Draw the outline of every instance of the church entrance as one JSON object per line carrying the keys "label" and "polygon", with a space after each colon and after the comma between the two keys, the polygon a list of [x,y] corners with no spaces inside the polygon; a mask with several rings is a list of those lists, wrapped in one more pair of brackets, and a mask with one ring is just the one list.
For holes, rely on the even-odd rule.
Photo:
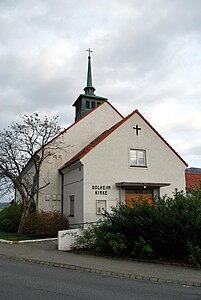
{"label": "church entrance", "polygon": [[132,208],[133,206],[134,201],[147,201],[148,204],[153,205],[153,190],[149,189],[145,189],[127,190],[126,188],[125,193],[125,199],[126,205]]}

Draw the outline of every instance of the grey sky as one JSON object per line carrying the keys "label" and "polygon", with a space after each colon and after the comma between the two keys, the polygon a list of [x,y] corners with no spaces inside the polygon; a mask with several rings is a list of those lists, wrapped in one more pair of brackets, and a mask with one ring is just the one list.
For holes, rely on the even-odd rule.
{"label": "grey sky", "polygon": [[87,48],[92,48],[93,81],[97,95],[108,97],[109,101],[125,116],[135,109],[139,110],[155,128],[184,159],[190,166],[201,167],[201,123],[200,119],[201,103],[201,0],[195,0],[100,0],[13,0],[5,1],[1,0],[0,8],[0,128],[6,127],[24,113],[42,112],[48,115],[55,114],[59,116],[63,126],[67,126],[74,121],[74,111],[72,104],[86,85]]}

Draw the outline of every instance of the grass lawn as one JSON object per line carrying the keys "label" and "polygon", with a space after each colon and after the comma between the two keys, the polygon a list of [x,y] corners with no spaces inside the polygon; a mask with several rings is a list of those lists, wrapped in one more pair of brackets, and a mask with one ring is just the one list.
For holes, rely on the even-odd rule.
{"label": "grass lawn", "polygon": [[10,233],[4,232],[0,232],[0,239],[8,240],[10,241],[31,240],[38,238],[33,236],[23,235],[24,234],[19,235],[16,233]]}

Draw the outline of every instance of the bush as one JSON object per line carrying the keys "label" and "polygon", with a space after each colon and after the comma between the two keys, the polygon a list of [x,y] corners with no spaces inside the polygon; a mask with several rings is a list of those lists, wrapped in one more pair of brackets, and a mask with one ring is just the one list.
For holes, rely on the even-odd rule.
{"label": "bush", "polygon": [[[165,196],[156,200],[154,205],[150,206],[145,202],[135,201],[132,208],[122,204],[112,210],[111,214],[106,213],[104,219],[95,226],[93,226],[86,231],[81,240],[77,239],[84,247],[99,253],[108,253],[116,255],[122,255],[140,257],[151,257],[169,259],[181,260],[185,261],[194,260],[199,261],[201,245],[201,188],[199,189],[190,191],[186,194],[182,192],[175,191],[173,197],[169,197]],[[189,243],[195,246],[190,248]]]}
{"label": "bush", "polygon": [[97,253],[113,254],[118,255],[122,254],[126,247],[125,239],[123,235],[119,233],[108,231],[108,228],[104,222],[99,222],[99,224],[97,225],[92,225],[87,229],[83,230],[83,235],[78,237],[76,242],[73,248],[80,248],[89,250],[94,252]]}
{"label": "bush", "polygon": [[187,243],[189,241],[201,247],[201,240],[200,236],[201,230],[201,195],[200,191],[188,193],[186,196],[183,192],[176,191],[172,198],[166,197],[158,200],[155,207],[157,219],[157,225],[156,236],[154,239],[154,244],[157,249],[159,255],[163,257],[165,256],[174,258],[187,259],[188,255]]}
{"label": "bush", "polygon": [[199,268],[201,267],[201,248],[199,246],[195,245],[194,245],[190,242],[188,242],[187,246],[189,253],[189,259],[190,263],[191,263],[195,266]]}
{"label": "bush", "polygon": [[34,235],[38,237],[56,237],[58,233],[59,230],[68,229],[69,227],[69,223],[67,217],[63,216],[61,213],[56,211],[52,212],[48,212],[40,211],[41,212],[36,212],[29,214],[26,220],[24,225],[23,232],[25,234]]}
{"label": "bush", "polygon": [[22,205],[15,202],[12,202],[9,206],[0,211],[0,231],[15,233],[17,232],[22,212]]}
{"label": "bush", "polygon": [[139,237],[139,240],[134,243],[134,245],[133,250],[131,254],[135,257],[144,258],[149,258],[153,256],[153,251],[151,243],[149,241],[145,241],[142,237]]}

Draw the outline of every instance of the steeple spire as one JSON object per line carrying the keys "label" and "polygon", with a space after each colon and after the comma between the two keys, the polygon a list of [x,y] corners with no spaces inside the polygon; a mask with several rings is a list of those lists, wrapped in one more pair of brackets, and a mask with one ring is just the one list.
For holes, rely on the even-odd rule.
{"label": "steeple spire", "polygon": [[84,88],[85,94],[80,94],[76,101],[74,102],[73,106],[76,108],[75,113],[75,121],[79,120],[81,117],[88,113],[103,102],[108,100],[107,98],[95,95],[94,93],[95,89],[92,84],[92,79],[91,60],[91,55],[92,50],[89,48],[90,49],[86,50],[89,54],[88,55],[88,60],[87,79],[87,86]]}
{"label": "steeple spire", "polygon": [[90,52],[91,54],[92,50],[91,51],[89,47],[89,49],[85,51],[89,52],[88,59],[88,64],[87,79],[87,85],[84,89],[86,95],[94,95],[95,88],[93,87],[92,82],[92,78],[91,63],[91,57]]}

